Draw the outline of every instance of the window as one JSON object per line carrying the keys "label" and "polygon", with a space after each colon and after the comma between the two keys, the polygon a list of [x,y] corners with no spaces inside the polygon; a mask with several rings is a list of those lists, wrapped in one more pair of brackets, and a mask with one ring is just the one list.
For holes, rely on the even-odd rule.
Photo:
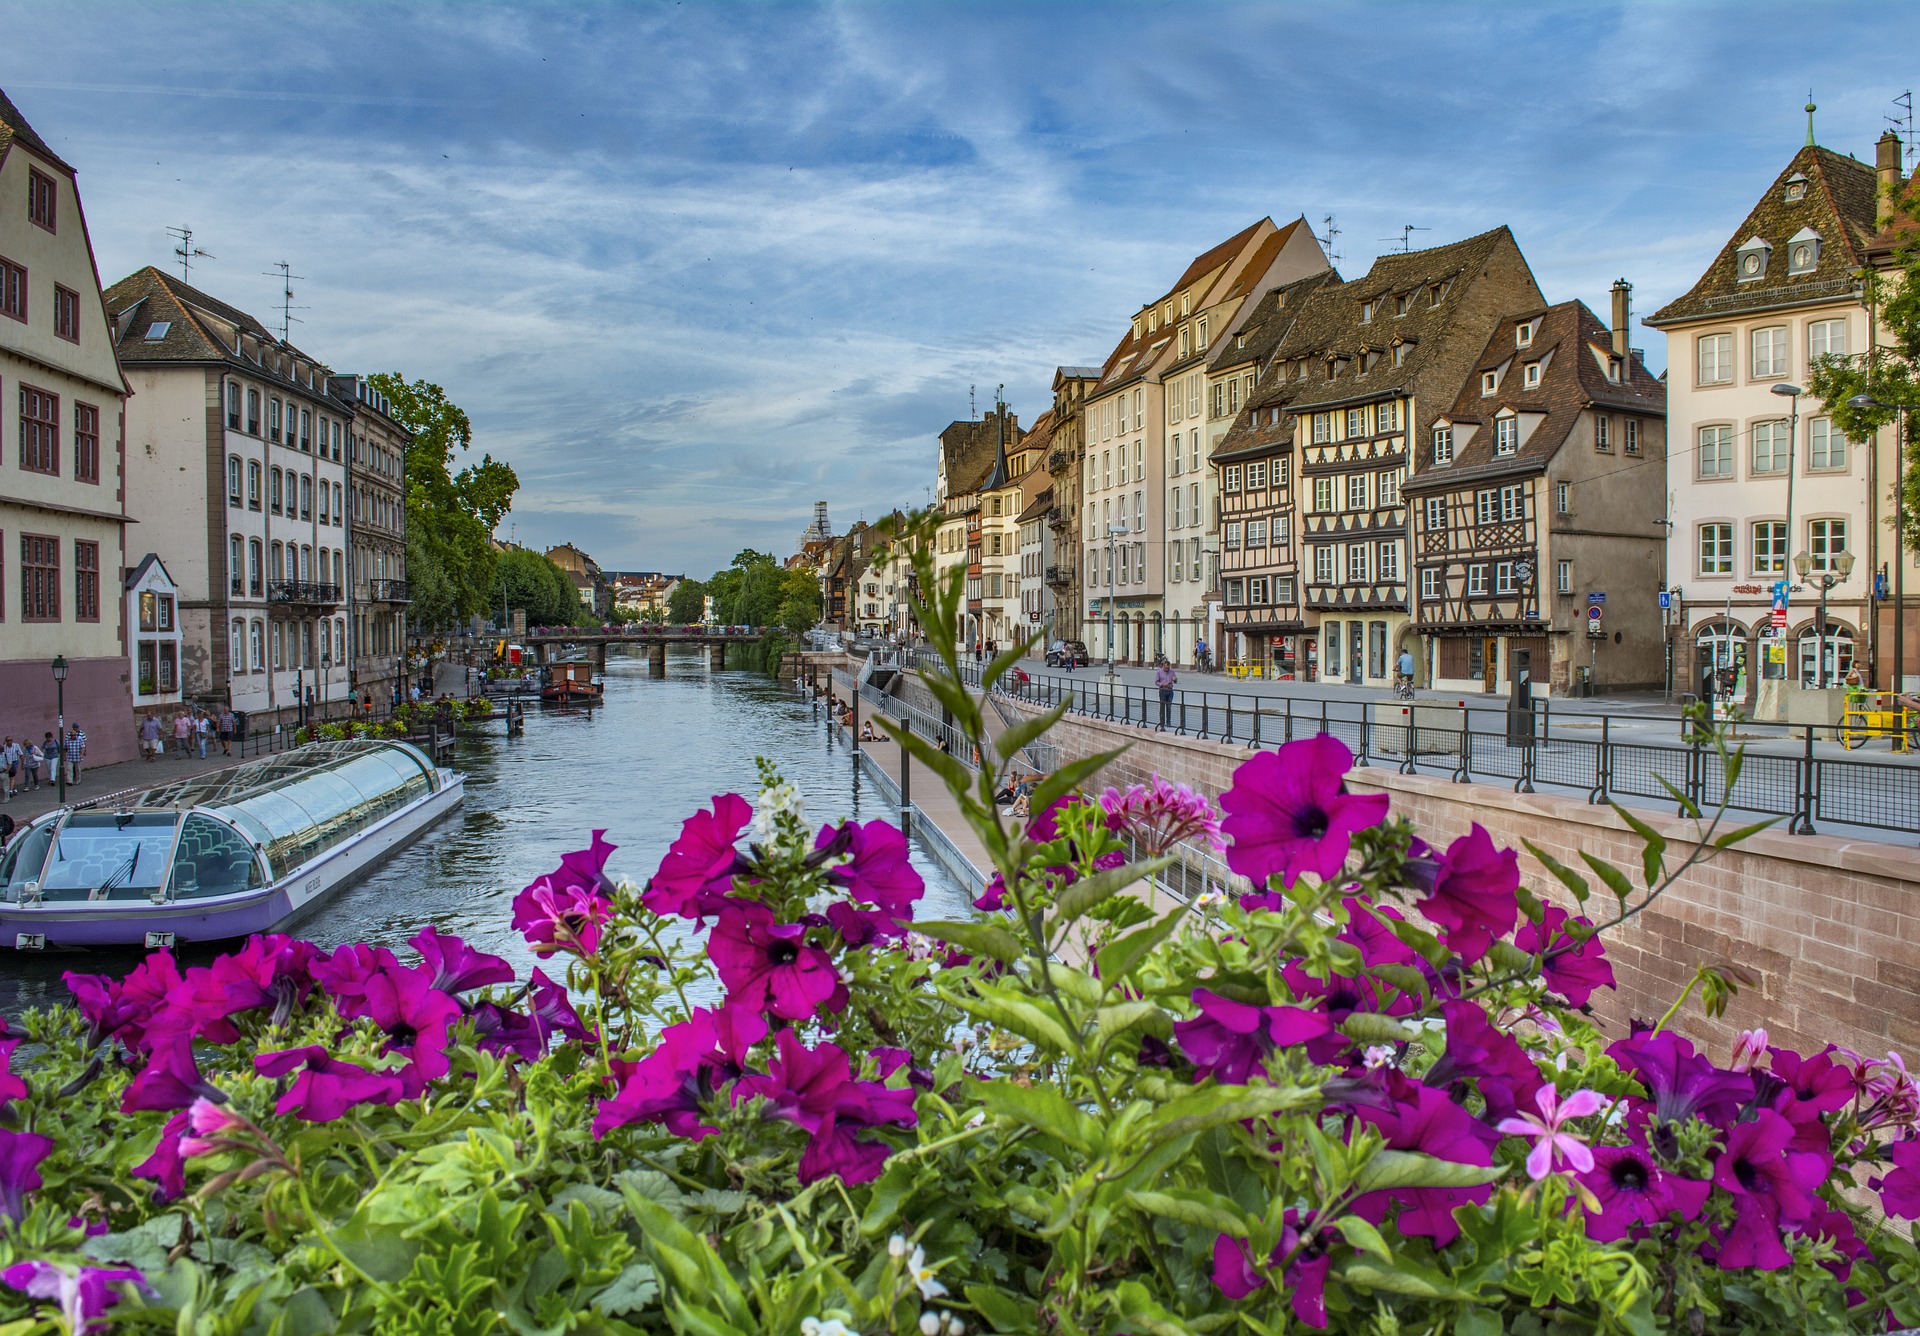
{"label": "window", "polygon": [[1847,325],[1844,319],[1813,321],[1809,325],[1809,360],[1825,356],[1844,356],[1847,352]]}
{"label": "window", "polygon": [[1312,442],[1316,444],[1329,442],[1331,433],[1331,414],[1325,413],[1314,413],[1311,421],[1312,431]]}
{"label": "window", "polygon": [[1362,323],[1368,323],[1372,321],[1374,313],[1378,304],[1377,300],[1368,300],[1360,303],[1360,319]]}
{"label": "window", "polygon": [[1514,416],[1508,416],[1495,419],[1495,455],[1510,455],[1516,452],[1518,444],[1518,419]]}
{"label": "window", "polygon": [[1732,361],[1732,334],[1716,334],[1700,337],[1697,343],[1697,382],[1702,385],[1731,383],[1733,378]]}
{"label": "window", "polygon": [[1421,569],[1421,596],[1423,600],[1436,601],[1441,598],[1441,570],[1435,567],[1426,567]]}
{"label": "window", "polygon": [[1176,528],[1183,527],[1182,508],[1182,489],[1177,485],[1170,490],[1169,527]]}
{"label": "window", "polygon": [[22,607],[22,621],[45,622],[58,621],[60,617],[59,573],[59,540],[51,536],[23,534],[21,539]]}
{"label": "window", "polygon": [[257,511],[261,509],[262,499],[262,486],[261,465],[256,461],[249,461],[247,467],[247,499],[249,508]]}
{"label": "window", "polygon": [[20,418],[19,465],[22,470],[53,474],[58,474],[59,401],[57,396],[23,385],[19,389]]}
{"label": "window", "polygon": [[990,536],[990,555],[998,556],[1002,554],[1001,536],[997,533]]}
{"label": "window", "polygon": [[1698,476],[1704,479],[1709,478],[1731,477],[1733,473],[1733,428],[1729,426],[1707,426],[1699,429]]}
{"label": "window", "polygon": [[1515,593],[1514,563],[1510,561],[1502,561],[1495,564],[1495,593],[1502,595]]}
{"label": "window", "polygon": [[266,666],[265,634],[263,621],[256,619],[250,623],[248,640],[251,671],[264,671]]}
{"label": "window", "polygon": [[[318,487],[319,501],[318,523],[323,524],[330,524],[330,486],[323,480]],[[998,509],[998,498],[996,498],[996,512]],[[996,544],[999,542],[996,536]]]}
{"label": "window", "polygon": [[[230,536],[228,580],[230,595],[239,596],[244,593],[244,544],[241,535]],[[152,629],[144,626],[141,629]]]}
{"label": "window", "polygon": [[1211,417],[1218,418],[1225,415],[1224,405],[1225,383],[1216,383],[1213,388],[1212,396]]}
{"label": "window", "polygon": [[1433,464],[1437,466],[1449,464],[1453,457],[1453,433],[1450,425],[1435,426],[1432,434]]}
{"label": "window", "polygon": [[1252,491],[1264,489],[1267,484],[1267,465],[1265,461],[1250,462],[1246,467],[1246,489]]}
{"label": "window", "polygon": [[1136,531],[1142,531],[1145,527],[1144,493],[1137,490],[1134,494],[1134,504],[1135,514],[1134,527]]}
{"label": "window", "polygon": [[1813,418],[1809,424],[1810,438],[1809,468],[1813,470],[1844,470],[1848,463],[1847,440],[1842,433],[1834,429],[1829,417]]}
{"label": "window", "polygon": [[1556,592],[1563,595],[1573,593],[1573,562],[1568,559],[1559,559],[1556,564]]}
{"label": "window", "polygon": [[1262,519],[1248,521],[1246,525],[1245,538],[1245,544],[1247,548],[1259,548],[1267,546],[1267,521]]}
{"label": "window", "polygon": [[1789,425],[1785,420],[1757,423],[1752,430],[1753,452],[1752,469],[1755,474],[1783,473],[1788,469],[1790,444]]}
{"label": "window", "polygon": [[260,435],[260,395],[257,389],[249,388],[247,392],[247,432],[256,436]]}
{"label": "window", "polygon": [[1525,364],[1523,379],[1524,388],[1532,389],[1538,387],[1541,381],[1542,363],[1534,361]]}
{"label": "window", "polygon": [[1699,571],[1702,576],[1731,575],[1733,571],[1733,526],[1729,523],[1702,524],[1699,531]]}
{"label": "window", "polygon": [[1752,375],[1757,378],[1780,377],[1788,374],[1787,355],[1787,329],[1783,326],[1758,329],[1752,332]]}
{"label": "window", "polygon": [[301,475],[299,482],[300,510],[299,518],[303,520],[310,520],[312,516],[312,478],[308,475]]}
{"label": "window", "polygon": [[1314,546],[1314,578],[1316,583],[1329,584],[1335,582],[1335,548],[1330,544]]}
{"label": "window", "polygon": [[99,409],[91,405],[76,403],[74,407],[75,457],[75,477],[78,481],[97,484],[99,480]]}
{"label": "window", "polygon": [[1846,547],[1846,521],[1842,519],[1817,519],[1809,522],[1809,548],[1812,558],[1812,570],[1826,572],[1835,571],[1835,559]]}
{"label": "window", "polygon": [[1525,486],[1518,484],[1504,486],[1500,489],[1501,517],[1502,521],[1516,521],[1524,518]]}
{"label": "window", "polygon": [[245,671],[246,663],[246,622],[242,619],[234,619],[230,626],[230,672],[236,675]]}
{"label": "window", "polygon": [[1229,606],[1240,606],[1244,604],[1244,580],[1240,578],[1230,578],[1225,581],[1225,603]]}
{"label": "window", "polygon": [[1144,442],[1138,440],[1134,443],[1133,468],[1134,476],[1136,480],[1144,478]]}
{"label": "window", "polygon": [[1248,584],[1248,602],[1252,605],[1266,605],[1269,601],[1269,581],[1266,576],[1250,577]]}
{"label": "window", "polygon": [[285,560],[285,546],[276,540],[270,547],[270,579],[276,583],[298,572],[288,572]]}
{"label": "window", "polygon": [[1242,524],[1238,521],[1230,521],[1223,525],[1223,546],[1225,550],[1237,550],[1241,547],[1242,533]]}
{"label": "window", "polygon": [[1637,456],[1640,452],[1640,425],[1637,419],[1628,416],[1624,420],[1624,454],[1631,456]]}
{"label": "window", "polygon": [[1400,502],[1399,489],[1400,472],[1396,470],[1388,470],[1379,474],[1377,480],[1377,504],[1382,507],[1398,506]]}
{"label": "window", "polygon": [[1277,604],[1290,605],[1296,602],[1295,584],[1292,577],[1275,577],[1273,581],[1273,601]]}
{"label": "window", "polygon": [[1532,321],[1519,322],[1516,328],[1516,348],[1529,348],[1534,338],[1536,323]]}
{"label": "window", "polygon": [[282,401],[275,396],[268,401],[268,439],[274,442],[278,442],[282,439],[281,434]]}
{"label": "window", "polygon": [[1485,525],[1497,522],[1498,514],[1498,492],[1494,489],[1483,489],[1476,493],[1476,503],[1475,520],[1476,524]]}
{"label": "window", "polygon": [[1346,420],[1346,436],[1350,439],[1367,436],[1367,409],[1362,407],[1347,409]]}
{"label": "window", "polygon": [[1367,509],[1368,493],[1367,474],[1351,474],[1346,477],[1346,509],[1357,511]]}
{"label": "window", "polygon": [[1752,569],[1755,574],[1784,574],[1787,568],[1787,550],[1788,542],[1787,527],[1784,521],[1762,521],[1752,525]]}
{"label": "window", "polygon": [[241,426],[241,391],[239,385],[229,381],[226,386],[226,408],[228,428],[238,430]]}
{"label": "window", "polygon": [[1474,564],[1467,567],[1467,594],[1471,596],[1484,596],[1487,592],[1487,575],[1488,569],[1485,564]]}
{"label": "window", "polygon": [[300,412],[300,448],[304,451],[311,451],[311,434],[312,418],[310,410],[303,408]]}
{"label": "window", "polygon": [[249,592],[252,597],[258,598],[263,595],[262,561],[263,546],[261,539],[250,539],[249,544],[249,563],[248,570]]}
{"label": "window", "polygon": [[1137,542],[1133,545],[1134,553],[1134,562],[1135,582],[1144,583],[1146,579],[1146,545],[1142,542]]}
{"label": "window", "polygon": [[1102,451],[1103,467],[1103,487],[1109,487],[1113,486],[1112,457],[1112,451]]}
{"label": "window", "polygon": [[1400,425],[1397,401],[1389,401],[1376,406],[1377,431],[1382,433],[1399,429]]}
{"label": "window", "polygon": [[100,587],[99,546],[98,542],[77,540],[74,544],[75,554],[75,619],[84,622],[98,622],[100,618],[99,603]]}
{"label": "window", "polygon": [[1189,556],[1190,578],[1194,580],[1200,580],[1202,571],[1202,550],[1200,538],[1196,537],[1189,540]]}
{"label": "window", "polygon": [[1314,498],[1314,510],[1318,513],[1332,513],[1335,509],[1334,480],[1330,477],[1318,477],[1313,480]]}
{"label": "window", "polygon": [[1283,456],[1275,462],[1274,475],[1275,486],[1284,487],[1288,485],[1290,480],[1290,457]]}
{"label": "window", "polygon": [[77,293],[62,286],[55,285],[54,300],[54,332],[57,337],[75,343],[79,343],[79,297]]}
{"label": "window", "polygon": [[1383,581],[1397,581],[1401,578],[1399,557],[1400,547],[1398,541],[1382,541],[1377,548],[1377,578]]}
{"label": "window", "polygon": [[268,510],[274,514],[281,514],[283,510],[283,472],[278,466],[269,468]]}
{"label": "window", "polygon": [[1447,527],[1447,502],[1444,496],[1431,496],[1425,499],[1425,523],[1428,531],[1441,531]]}
{"label": "window", "polygon": [[1482,373],[1481,382],[1481,393],[1482,397],[1491,396],[1497,392],[1499,379],[1499,374],[1497,370],[1489,370]]}
{"label": "window", "polygon": [[1811,273],[1817,267],[1821,241],[1819,236],[1809,228],[1804,228],[1790,239],[1788,245],[1788,275]]}
{"label": "window", "polygon": [[1610,452],[1612,448],[1611,431],[1611,421],[1608,415],[1596,415],[1595,422],[1595,442],[1596,450],[1603,452]]}
{"label": "window", "polygon": [[29,189],[28,214],[30,222],[50,232],[57,232],[57,191],[53,179],[34,168],[29,168]]}
{"label": "window", "polygon": [[1570,484],[1564,481],[1555,484],[1555,505],[1556,513],[1564,515],[1570,513]]}
{"label": "window", "polygon": [[28,274],[24,268],[0,256],[0,314],[25,323],[28,318]]}
{"label": "window", "polygon": [[228,462],[228,485],[229,505],[236,507],[242,505],[242,465],[238,456],[230,456]]}
{"label": "window", "polygon": [[1370,581],[1371,545],[1367,543],[1349,543],[1347,547],[1346,555],[1347,565],[1347,581],[1356,583]]}

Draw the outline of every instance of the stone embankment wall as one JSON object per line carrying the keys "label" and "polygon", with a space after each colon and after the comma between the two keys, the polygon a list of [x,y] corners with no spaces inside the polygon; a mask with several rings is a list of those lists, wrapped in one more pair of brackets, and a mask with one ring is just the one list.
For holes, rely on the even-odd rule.
{"label": "stone embankment wall", "polygon": [[[1619,990],[1596,993],[1593,1009],[1612,1035],[1625,1034],[1628,1018],[1662,1015],[1701,963],[1739,963],[1759,977],[1758,989],[1743,990],[1721,1019],[1711,1020],[1690,1003],[1681,1027],[1723,1062],[1737,1030],[1763,1025],[1774,1041],[1807,1052],[1832,1042],[1874,1056],[1895,1048],[1920,1060],[1920,853],[1909,847],[1767,830],[1693,868],[1648,909],[1606,935]],[[1499,845],[1519,848],[1523,877],[1535,892],[1570,906],[1570,896],[1519,844],[1523,838],[1577,869],[1582,850],[1613,863],[1640,881],[1641,841],[1612,810],[1571,797],[1515,794],[1509,789],[1367,767],[1349,777],[1353,789],[1389,793],[1396,812],[1412,820],[1429,840],[1442,845],[1479,822]],[[1128,746],[1104,777],[1110,783],[1140,782],[1154,773],[1216,796],[1231,783],[1232,772],[1251,752],[1245,748],[1069,716],[1050,735],[1063,761]],[[1669,841],[1670,867],[1698,844],[1693,822],[1649,811],[1635,812]]]}

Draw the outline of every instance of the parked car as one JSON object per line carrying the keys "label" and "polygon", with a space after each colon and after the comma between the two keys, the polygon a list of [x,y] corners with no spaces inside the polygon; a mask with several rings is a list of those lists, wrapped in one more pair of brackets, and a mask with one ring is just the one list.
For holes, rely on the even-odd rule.
{"label": "parked car", "polygon": [[1077,666],[1085,666],[1089,661],[1087,648],[1084,642],[1079,640],[1059,641],[1056,647],[1049,649],[1045,657],[1046,664],[1050,667],[1064,667],[1070,670]]}

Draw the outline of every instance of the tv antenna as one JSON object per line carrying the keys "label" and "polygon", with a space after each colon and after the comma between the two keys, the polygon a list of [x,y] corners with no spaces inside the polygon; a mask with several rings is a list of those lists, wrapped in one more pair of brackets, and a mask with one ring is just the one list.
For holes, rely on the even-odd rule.
{"label": "tv antenna", "polygon": [[1392,243],[1397,242],[1399,253],[1409,253],[1411,236],[1414,231],[1431,230],[1430,228],[1408,224],[1401,229],[1401,236],[1397,238],[1387,238],[1379,239],[1383,242]]}
{"label": "tv antenna", "polygon": [[970,384],[969,389],[969,422],[977,421],[977,415],[975,397],[975,386]]}
{"label": "tv antenna", "polygon": [[287,261],[276,262],[273,272],[268,272],[266,276],[278,276],[282,282],[282,316],[281,339],[282,343],[290,343],[290,327],[292,323],[303,323],[300,319],[291,315],[292,310],[309,308],[293,305],[294,292],[292,286],[293,281],[304,280],[304,276],[290,274],[290,265]]}
{"label": "tv antenna", "polygon": [[1321,244],[1330,264],[1337,264],[1342,257],[1335,249],[1335,240],[1340,233],[1334,215],[1330,213],[1323,218],[1323,234],[1317,235],[1315,239]]}
{"label": "tv antenna", "polygon": [[1909,174],[1911,174],[1917,151],[1920,147],[1916,140],[1913,96],[1910,89],[1891,100],[1894,104],[1902,109],[1901,114],[1885,117],[1889,125],[1902,141]]}
{"label": "tv antenna", "polygon": [[190,281],[190,264],[195,259],[213,259],[218,258],[201,248],[194,247],[192,243],[193,232],[190,226],[183,225],[178,227],[170,227],[165,230],[177,242],[172,251],[180,262],[183,281]]}

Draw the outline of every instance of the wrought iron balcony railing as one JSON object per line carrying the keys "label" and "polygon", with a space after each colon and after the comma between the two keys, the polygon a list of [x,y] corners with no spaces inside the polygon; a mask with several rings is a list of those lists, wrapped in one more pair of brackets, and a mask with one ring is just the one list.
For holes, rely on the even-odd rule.
{"label": "wrought iron balcony railing", "polygon": [[371,600],[392,603],[404,603],[410,601],[408,581],[396,579],[370,579],[367,583]]}
{"label": "wrought iron balcony railing", "polygon": [[319,605],[332,605],[341,602],[341,591],[339,586],[331,583],[283,580],[270,582],[268,589],[269,602],[288,604]]}

